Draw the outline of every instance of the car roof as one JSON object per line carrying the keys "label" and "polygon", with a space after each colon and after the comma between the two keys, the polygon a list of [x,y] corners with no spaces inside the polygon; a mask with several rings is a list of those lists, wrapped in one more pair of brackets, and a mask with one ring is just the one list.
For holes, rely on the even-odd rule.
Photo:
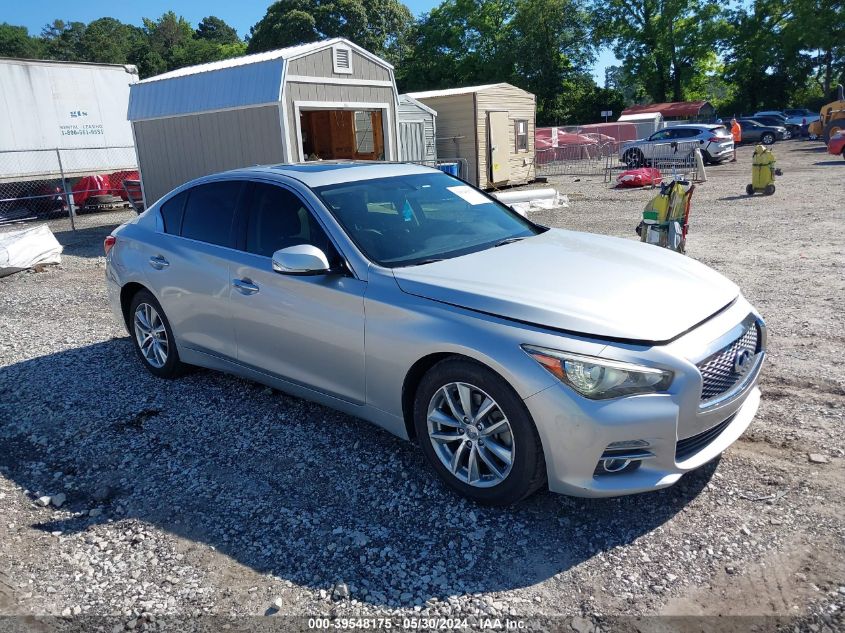
{"label": "car roof", "polygon": [[388,177],[419,174],[444,173],[439,170],[417,164],[373,161],[330,160],[299,163],[256,166],[228,171],[224,175],[248,178],[258,176],[271,177],[275,175],[285,176],[299,181],[311,188],[334,184]]}

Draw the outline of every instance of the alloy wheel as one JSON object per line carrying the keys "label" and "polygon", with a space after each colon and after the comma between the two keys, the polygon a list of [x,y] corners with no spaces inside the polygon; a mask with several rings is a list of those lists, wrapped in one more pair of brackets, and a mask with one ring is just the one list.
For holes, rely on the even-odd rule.
{"label": "alloy wheel", "polygon": [[153,306],[147,303],[140,303],[135,310],[134,319],[134,330],[137,343],[142,354],[147,362],[153,367],[159,369],[163,367],[167,362],[169,350],[169,343],[165,326],[161,317]]}
{"label": "alloy wheel", "polygon": [[479,388],[467,383],[453,382],[440,387],[431,398],[428,408],[427,421],[428,434],[436,455],[449,472],[460,481],[474,487],[487,488],[497,485],[506,479],[513,465],[515,453],[514,437],[509,421],[496,401]]}

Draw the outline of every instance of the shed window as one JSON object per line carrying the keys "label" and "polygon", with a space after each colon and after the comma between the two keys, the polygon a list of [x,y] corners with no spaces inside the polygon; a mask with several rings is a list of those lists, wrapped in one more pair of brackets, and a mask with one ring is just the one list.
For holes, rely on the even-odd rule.
{"label": "shed window", "polygon": [[515,120],[515,139],[516,151],[528,151],[528,120]]}
{"label": "shed window", "polygon": [[352,50],[348,47],[339,45],[333,47],[333,69],[336,74],[353,74],[352,63]]}

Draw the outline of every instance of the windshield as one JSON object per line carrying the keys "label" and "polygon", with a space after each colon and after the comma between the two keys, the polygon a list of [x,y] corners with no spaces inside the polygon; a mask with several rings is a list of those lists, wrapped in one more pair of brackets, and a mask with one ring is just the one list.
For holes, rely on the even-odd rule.
{"label": "windshield", "polygon": [[406,266],[455,257],[489,248],[506,241],[535,235],[546,229],[538,227],[504,205],[461,181],[442,173],[425,173],[343,183],[315,188],[315,193],[319,196],[363,253],[374,262],[387,267]]}

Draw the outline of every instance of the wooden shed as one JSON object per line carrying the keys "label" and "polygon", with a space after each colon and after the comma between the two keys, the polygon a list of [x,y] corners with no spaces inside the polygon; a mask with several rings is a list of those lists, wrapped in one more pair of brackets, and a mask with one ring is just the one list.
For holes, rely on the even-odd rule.
{"label": "wooden shed", "polygon": [[436,162],[437,158],[436,137],[436,119],[437,113],[429,107],[406,94],[401,94],[399,98],[398,125],[400,160],[412,162]]}
{"label": "wooden shed", "polygon": [[323,159],[390,160],[399,159],[397,131],[398,98],[392,65],[342,37],[328,40],[179,69],[138,82],[131,87],[129,108],[145,200],[149,205],[176,186],[196,177],[243,166]]}
{"label": "wooden shed", "polygon": [[437,111],[437,159],[461,158],[466,161],[465,179],[478,186],[489,188],[527,183],[533,176],[534,145],[536,104],[534,95],[507,83],[412,93],[408,95]]}

